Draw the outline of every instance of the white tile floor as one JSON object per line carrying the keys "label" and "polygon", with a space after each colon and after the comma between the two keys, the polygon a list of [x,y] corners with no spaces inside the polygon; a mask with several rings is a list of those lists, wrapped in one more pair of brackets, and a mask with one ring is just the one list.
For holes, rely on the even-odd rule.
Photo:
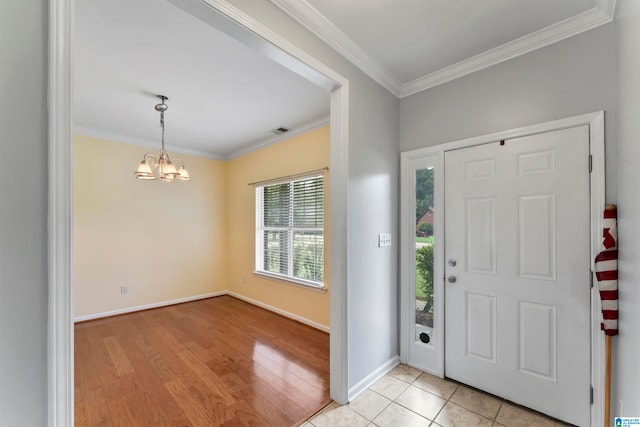
{"label": "white tile floor", "polygon": [[436,377],[406,365],[399,365],[349,404],[342,406],[334,402],[302,425],[302,427],[349,427],[368,426],[391,427],[437,426],[448,427],[494,426],[519,427],[554,427],[567,425],[532,411],[527,410],[491,395],[473,389],[452,381]]}

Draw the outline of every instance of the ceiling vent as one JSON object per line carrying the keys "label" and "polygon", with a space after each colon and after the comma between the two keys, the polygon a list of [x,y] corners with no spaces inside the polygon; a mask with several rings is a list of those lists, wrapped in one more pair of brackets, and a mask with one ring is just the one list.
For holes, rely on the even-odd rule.
{"label": "ceiling vent", "polygon": [[285,133],[289,131],[289,129],[282,127],[278,127],[280,128],[273,129],[272,132],[273,133],[276,135],[280,135]]}

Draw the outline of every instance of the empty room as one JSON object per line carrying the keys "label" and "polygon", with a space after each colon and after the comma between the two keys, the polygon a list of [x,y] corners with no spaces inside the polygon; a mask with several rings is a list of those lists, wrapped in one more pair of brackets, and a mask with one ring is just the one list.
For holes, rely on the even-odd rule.
{"label": "empty room", "polygon": [[638,230],[640,207],[636,182],[639,163],[640,3],[632,0],[343,1],[337,0],[37,0],[2,4],[2,128],[5,132],[0,204],[1,342],[0,424],[15,426],[123,425],[426,426],[618,426],[640,422],[638,366]]}

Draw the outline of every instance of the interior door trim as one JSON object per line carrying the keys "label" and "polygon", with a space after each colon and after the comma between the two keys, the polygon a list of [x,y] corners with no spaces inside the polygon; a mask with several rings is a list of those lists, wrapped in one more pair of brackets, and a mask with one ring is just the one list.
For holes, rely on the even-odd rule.
{"label": "interior door trim", "polygon": [[[409,220],[411,216],[412,195],[408,190],[408,183],[412,176],[409,171],[411,161],[426,156],[437,156],[440,163],[436,166],[440,176],[444,177],[444,152],[452,150],[471,147],[496,141],[521,137],[585,125],[589,125],[590,151],[592,157],[590,181],[591,223],[591,270],[593,275],[595,254],[599,251],[602,225],[602,214],[605,204],[605,156],[604,111],[591,113],[465,139],[422,148],[401,153],[401,166],[400,247],[401,251],[400,268],[400,313],[400,360],[407,364],[410,343],[409,332],[414,308],[408,299],[409,289],[413,285],[412,278],[416,273],[411,274],[410,245],[414,245],[415,223]],[[604,413],[605,355],[605,342],[604,335],[600,330],[600,298],[596,287],[592,287],[591,293],[591,382],[593,389],[593,403],[591,407],[591,427],[599,426]],[[444,179],[435,179],[434,190],[435,203],[444,198]],[[430,372],[444,378],[444,344],[438,347],[441,362]],[[444,262],[444,245],[436,245],[434,252],[435,262]],[[434,301],[434,309],[443,316],[440,325],[444,325],[444,301]],[[444,227],[435,227],[434,233],[439,241],[444,242]],[[445,326],[441,326],[443,334]]]}

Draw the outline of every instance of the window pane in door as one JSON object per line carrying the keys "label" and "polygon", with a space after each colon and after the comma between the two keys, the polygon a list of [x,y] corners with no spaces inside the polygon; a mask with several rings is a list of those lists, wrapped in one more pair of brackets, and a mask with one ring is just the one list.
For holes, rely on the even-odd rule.
{"label": "window pane in door", "polygon": [[416,218],[415,241],[415,340],[428,344],[432,341],[434,330],[433,324],[434,314],[434,235],[433,231],[434,221],[434,172],[432,168],[419,169],[415,171],[415,186],[416,192],[415,196]]}

